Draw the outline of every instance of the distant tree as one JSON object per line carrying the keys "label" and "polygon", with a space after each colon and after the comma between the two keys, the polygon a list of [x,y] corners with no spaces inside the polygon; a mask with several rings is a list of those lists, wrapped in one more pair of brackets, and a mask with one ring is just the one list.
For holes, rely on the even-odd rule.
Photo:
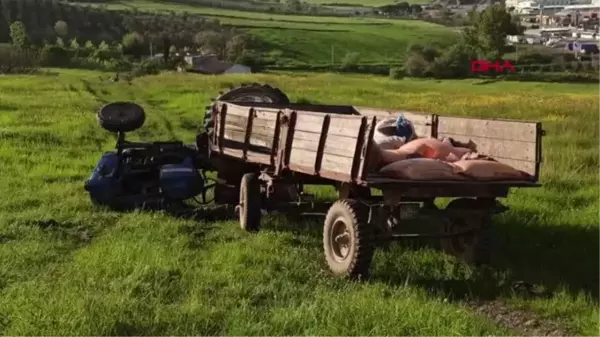
{"label": "distant tree", "polygon": [[110,46],[104,41],[102,41],[98,46],[97,50],[109,50],[110,48]]}
{"label": "distant tree", "polygon": [[286,5],[288,9],[294,12],[298,12],[302,11],[302,3],[299,1],[301,0],[286,0]]}
{"label": "distant tree", "polygon": [[503,55],[506,42],[506,35],[516,35],[521,33],[523,29],[517,21],[507,12],[506,7],[502,4],[495,4],[487,7],[483,12],[477,12],[474,8],[468,15],[470,23],[470,27],[465,28],[462,36],[463,42],[475,49],[479,57],[489,59],[499,59]]}
{"label": "distant tree", "polygon": [[346,68],[355,66],[359,63],[360,57],[360,53],[356,52],[348,52],[343,58],[341,62],[342,67]]}
{"label": "distant tree", "polygon": [[68,24],[64,21],[60,20],[56,22],[54,26],[54,31],[58,37],[66,37],[68,34]]}
{"label": "distant tree", "polygon": [[75,50],[80,48],[80,44],[78,42],[76,38],[72,39],[70,44],[70,48],[75,49]]}
{"label": "distant tree", "polygon": [[196,44],[203,49],[214,54],[221,59],[225,58],[226,51],[227,47],[227,41],[221,33],[214,31],[207,31],[196,34],[194,39]]}
{"label": "distant tree", "polygon": [[246,34],[236,34],[227,39],[226,46],[226,53],[225,58],[229,61],[233,62],[237,62],[242,55],[243,55],[245,51],[249,46],[251,42],[251,37]]}
{"label": "distant tree", "polygon": [[29,48],[30,42],[25,25],[20,21],[14,21],[10,26],[10,34],[12,45],[19,49],[23,50]]}
{"label": "distant tree", "polygon": [[405,12],[409,11],[410,7],[410,5],[406,2],[400,2],[397,4],[397,8],[401,11]]}
{"label": "distant tree", "polygon": [[418,14],[422,12],[423,10],[422,6],[417,4],[413,4],[411,5],[410,6],[410,12],[413,14]]}
{"label": "distant tree", "polygon": [[144,37],[140,34],[136,32],[132,32],[125,35],[122,39],[122,43],[123,53],[127,55],[131,55],[136,58],[141,58],[145,51],[145,41]]}

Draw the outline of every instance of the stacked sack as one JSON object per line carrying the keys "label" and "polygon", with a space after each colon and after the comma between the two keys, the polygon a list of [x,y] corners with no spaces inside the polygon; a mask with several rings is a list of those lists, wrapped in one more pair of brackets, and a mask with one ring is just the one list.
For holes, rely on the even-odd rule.
{"label": "stacked sack", "polygon": [[492,158],[480,155],[476,151],[476,145],[471,142],[464,144],[456,142],[449,137],[442,140],[431,138],[417,138],[413,125],[402,114],[398,118],[382,120],[377,124],[373,139],[375,150],[375,155],[372,164],[381,174],[395,178],[413,180],[498,180],[522,180],[532,178],[528,174],[496,161]]}

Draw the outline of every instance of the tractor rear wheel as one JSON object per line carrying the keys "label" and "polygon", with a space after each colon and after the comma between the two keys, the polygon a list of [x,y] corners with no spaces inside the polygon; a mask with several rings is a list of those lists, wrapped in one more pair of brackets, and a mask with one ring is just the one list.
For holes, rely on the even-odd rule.
{"label": "tractor rear wheel", "polygon": [[[250,84],[243,84],[240,86],[232,88],[225,92],[220,92],[218,96],[214,98],[214,102],[218,101],[233,102],[249,102],[285,105],[290,103],[289,99],[282,91],[267,84],[263,85],[256,83]],[[213,115],[215,108],[215,103],[214,103],[207,107],[204,118],[204,126],[205,130],[209,135],[209,139],[212,136],[214,124]]]}

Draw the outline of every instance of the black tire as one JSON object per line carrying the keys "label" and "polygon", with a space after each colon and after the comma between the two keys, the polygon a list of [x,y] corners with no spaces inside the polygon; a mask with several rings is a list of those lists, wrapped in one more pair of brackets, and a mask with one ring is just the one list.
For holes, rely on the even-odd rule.
{"label": "black tire", "polygon": [[255,232],[259,230],[261,217],[261,204],[262,198],[260,184],[256,174],[252,173],[247,173],[242,176],[240,187],[239,208],[239,213],[240,227],[249,232]]}
{"label": "black tire", "polygon": [[[367,222],[367,213],[365,207],[361,204],[354,200],[348,199],[343,199],[335,202],[329,209],[324,222],[323,239],[324,250],[326,261],[331,271],[336,275],[344,275],[354,279],[366,279],[369,275],[369,270],[374,251],[373,240],[373,233]],[[341,240],[347,240],[345,245]]]}
{"label": "black tire", "polygon": [[115,102],[104,105],[98,112],[97,115],[98,122],[103,129],[112,132],[130,132],[138,129],[145,123],[145,113],[142,107],[132,102]]}
{"label": "black tire", "polygon": [[[442,238],[440,242],[443,251],[448,254],[452,255],[470,264],[479,265],[489,264],[491,259],[493,224],[491,220],[492,210],[486,211],[483,204],[479,200],[473,199],[455,199],[449,203],[446,209],[455,212],[450,218],[443,232],[448,233],[454,233],[470,229],[474,232],[458,237]],[[481,211],[476,214],[470,215],[470,211],[480,209]],[[459,212],[462,210],[466,212]]]}
{"label": "black tire", "polygon": [[[243,84],[240,86],[232,88],[225,92],[221,92],[213,101],[240,102],[257,102],[275,104],[289,104],[290,102],[289,98],[279,89],[266,84],[263,85],[256,83],[250,84]],[[214,103],[207,107],[204,118],[204,126],[205,132],[209,134],[209,138],[212,136],[214,123],[213,116],[213,111],[215,107]]]}

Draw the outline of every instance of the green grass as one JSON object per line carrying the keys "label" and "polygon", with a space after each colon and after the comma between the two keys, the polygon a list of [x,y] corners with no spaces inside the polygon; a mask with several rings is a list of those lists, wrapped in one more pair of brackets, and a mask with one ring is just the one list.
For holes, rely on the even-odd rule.
{"label": "green grass", "polygon": [[443,26],[417,20],[394,20],[363,18],[318,17],[268,14],[183,5],[157,1],[136,0],[124,1],[108,4],[109,9],[125,9],[135,7],[140,10],[153,11],[185,11],[217,19],[222,23],[244,28],[267,43],[266,51],[276,54],[280,63],[285,64],[293,63],[328,64],[332,61],[332,48],[335,63],[339,64],[347,53],[356,52],[360,54],[359,63],[394,62],[401,61],[409,45],[413,43],[425,43],[434,45],[445,46],[452,44],[455,40],[457,33]]}
{"label": "green grass", "polygon": [[[133,84],[102,82],[94,72],[62,71],[59,75],[0,77],[0,284],[0,332],[4,335],[258,335],[504,335],[511,333],[467,309],[464,300],[496,297],[516,307],[524,307],[565,325],[575,334],[598,334],[598,86],[503,82],[487,84],[477,81],[390,80],[376,77],[321,74],[254,75],[211,77],[188,74],[166,74],[136,79]],[[484,282],[479,272],[431,249],[413,249],[399,243],[377,251],[372,268],[373,278],[367,283],[354,283],[329,276],[321,250],[320,221],[292,223],[278,217],[265,217],[263,230],[254,236],[241,231],[236,222],[215,222],[172,217],[162,213],[145,212],[119,213],[93,208],[82,186],[102,152],[113,149],[115,138],[96,125],[94,112],[102,103],[114,100],[135,100],[147,109],[147,124],[130,139],[158,140],[179,139],[192,143],[207,100],[221,89],[244,81],[277,84],[294,100],[308,99],[314,102],[412,109],[444,114],[541,120],[548,134],[544,140],[544,163],[540,189],[517,190],[505,201],[513,209],[495,220],[499,226],[497,259],[493,277]],[[529,299],[499,286],[507,279],[527,281],[557,290],[553,299]]]}

